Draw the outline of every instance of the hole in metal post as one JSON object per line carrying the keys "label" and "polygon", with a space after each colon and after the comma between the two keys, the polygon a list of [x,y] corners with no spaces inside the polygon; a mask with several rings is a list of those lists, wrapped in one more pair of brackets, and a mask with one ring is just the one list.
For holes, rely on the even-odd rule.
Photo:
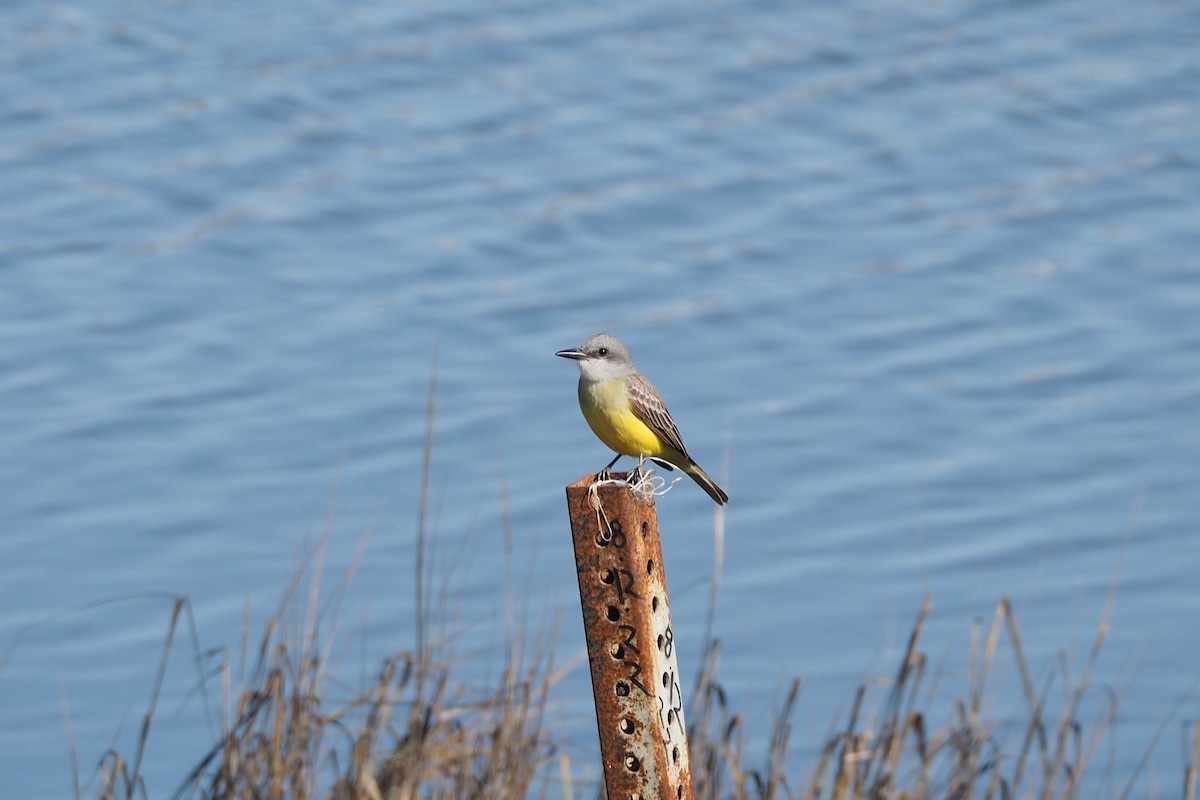
{"label": "hole in metal post", "polygon": [[652,611],[657,611],[659,604],[659,600],[656,596],[652,598]]}
{"label": "hole in metal post", "polygon": [[676,794],[676,798],[677,796],[678,800],[682,800],[683,796],[683,790],[682,786],[678,787],[677,786]]}
{"label": "hole in metal post", "polygon": [[630,718],[625,718],[620,721],[619,726],[621,732],[628,735],[633,733],[635,729],[634,723]]}
{"label": "hole in metal post", "polygon": [[641,524],[641,532],[643,537],[647,535],[648,531],[648,523],[644,521]]}
{"label": "hole in metal post", "polygon": [[606,614],[607,619],[614,622],[620,619],[620,610],[615,606],[611,605],[607,607]]}
{"label": "hole in metal post", "polygon": [[669,687],[670,683],[671,675],[669,672],[662,672],[662,685],[665,687]]}
{"label": "hole in metal post", "polygon": [[624,648],[621,643],[615,642],[610,645],[610,653],[614,659],[620,660],[624,658],[625,652]]}
{"label": "hole in metal post", "polygon": [[629,696],[630,692],[629,684],[623,681],[618,681],[615,685],[615,694],[621,697],[625,697]]}
{"label": "hole in metal post", "polygon": [[607,568],[600,573],[600,581],[605,584],[611,585],[617,581],[617,573],[615,569],[611,568]]}
{"label": "hole in metal post", "polygon": [[603,533],[601,533],[596,536],[595,541],[596,545],[601,548],[607,547],[611,540],[611,535],[607,535]]}
{"label": "hole in metal post", "polygon": [[664,648],[664,642],[665,640],[663,635],[659,634],[656,638],[656,643],[659,650],[662,651]]}
{"label": "hole in metal post", "polygon": [[636,772],[640,771],[641,763],[639,759],[635,756],[630,755],[625,757],[625,767],[631,772]]}
{"label": "hole in metal post", "polygon": [[678,764],[679,760],[679,752],[680,752],[678,747],[674,747],[672,750],[672,759],[675,764]]}
{"label": "hole in metal post", "polygon": [[648,575],[653,573],[653,560],[647,560],[646,569]]}
{"label": "hole in metal post", "polygon": [[668,709],[667,714],[667,722],[668,726],[673,725],[675,720],[675,713],[673,709]]}

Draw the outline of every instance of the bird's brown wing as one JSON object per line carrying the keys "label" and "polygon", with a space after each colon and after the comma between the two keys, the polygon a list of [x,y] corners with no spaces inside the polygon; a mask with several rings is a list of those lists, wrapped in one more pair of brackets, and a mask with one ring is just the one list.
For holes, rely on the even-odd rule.
{"label": "bird's brown wing", "polygon": [[677,427],[660,395],[654,386],[644,377],[639,372],[628,377],[627,387],[631,408],[634,414],[649,427],[666,443],[690,460]]}

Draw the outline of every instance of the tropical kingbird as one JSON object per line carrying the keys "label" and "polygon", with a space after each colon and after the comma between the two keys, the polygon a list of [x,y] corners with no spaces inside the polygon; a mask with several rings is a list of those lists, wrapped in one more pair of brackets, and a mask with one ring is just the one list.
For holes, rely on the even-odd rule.
{"label": "tropical kingbird", "polygon": [[579,402],[586,421],[600,440],[618,454],[604,470],[611,468],[622,455],[650,459],[670,470],[673,465],[691,477],[721,506],[728,502],[728,496],[704,470],[700,468],[687,452],[678,429],[658,391],[638,370],[627,347],[608,333],[599,333],[588,338],[579,348],[559,351],[555,355],[577,361],[581,374],[578,387]]}

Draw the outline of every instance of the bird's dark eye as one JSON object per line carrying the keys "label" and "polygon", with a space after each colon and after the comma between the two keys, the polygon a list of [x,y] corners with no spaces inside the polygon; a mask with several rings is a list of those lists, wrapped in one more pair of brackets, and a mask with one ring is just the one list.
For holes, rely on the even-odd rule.
{"label": "bird's dark eye", "polygon": [[598,355],[602,356],[607,356],[609,352],[607,348],[606,348],[601,347],[598,351]]}

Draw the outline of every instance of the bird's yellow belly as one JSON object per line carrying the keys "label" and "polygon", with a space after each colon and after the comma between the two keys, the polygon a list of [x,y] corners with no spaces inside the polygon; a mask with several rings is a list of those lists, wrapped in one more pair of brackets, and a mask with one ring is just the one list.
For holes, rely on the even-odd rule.
{"label": "bird's yellow belly", "polygon": [[665,448],[659,437],[632,412],[626,391],[624,377],[584,386],[581,382],[579,389],[579,398],[582,411],[591,429],[603,443],[615,452],[635,457],[663,455]]}

